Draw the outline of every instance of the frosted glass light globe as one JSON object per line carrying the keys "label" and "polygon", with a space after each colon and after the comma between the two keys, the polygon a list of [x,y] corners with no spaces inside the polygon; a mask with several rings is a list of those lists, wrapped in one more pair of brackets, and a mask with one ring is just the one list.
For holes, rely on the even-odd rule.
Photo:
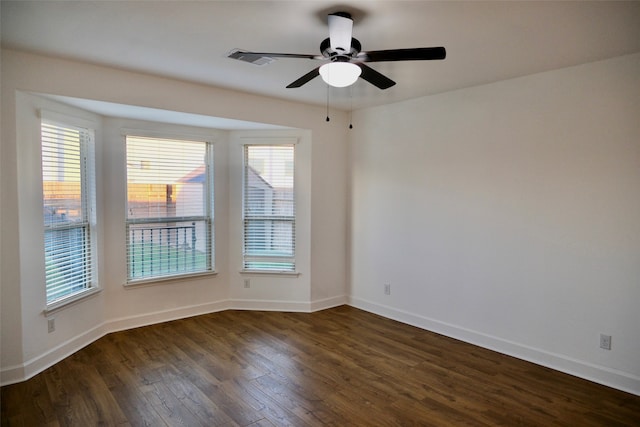
{"label": "frosted glass light globe", "polygon": [[324,81],[331,86],[338,87],[346,87],[351,85],[356,82],[362,71],[360,67],[355,64],[347,62],[331,62],[320,67],[319,72]]}

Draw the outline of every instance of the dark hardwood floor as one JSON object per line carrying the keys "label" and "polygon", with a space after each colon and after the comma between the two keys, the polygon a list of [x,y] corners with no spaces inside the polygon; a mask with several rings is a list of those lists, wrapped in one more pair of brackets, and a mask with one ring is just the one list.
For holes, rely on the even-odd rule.
{"label": "dark hardwood floor", "polygon": [[348,307],[344,306],[311,314],[267,312],[227,311],[109,334],[28,381],[1,388],[2,426],[166,426],[461,426],[527,425],[536,426],[640,426],[640,397],[606,387]]}

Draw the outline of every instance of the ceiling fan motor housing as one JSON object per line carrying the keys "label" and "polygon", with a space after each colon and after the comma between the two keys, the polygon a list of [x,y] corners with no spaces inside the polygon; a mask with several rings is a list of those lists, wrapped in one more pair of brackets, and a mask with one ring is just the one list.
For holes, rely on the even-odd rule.
{"label": "ceiling fan motor housing", "polygon": [[336,58],[347,58],[341,61],[347,60],[347,61],[357,56],[360,52],[362,48],[361,43],[357,39],[353,38],[351,40],[351,47],[349,52],[338,52],[331,49],[330,42],[330,38],[325,38],[327,39],[323,40],[320,46],[320,51],[324,57],[333,60],[341,60]]}

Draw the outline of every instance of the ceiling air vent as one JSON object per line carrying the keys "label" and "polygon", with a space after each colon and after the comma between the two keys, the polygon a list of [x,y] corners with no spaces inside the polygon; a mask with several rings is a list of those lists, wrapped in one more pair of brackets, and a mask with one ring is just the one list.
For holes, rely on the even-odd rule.
{"label": "ceiling air vent", "polygon": [[253,54],[239,49],[233,49],[227,56],[227,57],[250,63],[257,66],[263,66],[271,63],[275,61],[275,59],[271,57]]}

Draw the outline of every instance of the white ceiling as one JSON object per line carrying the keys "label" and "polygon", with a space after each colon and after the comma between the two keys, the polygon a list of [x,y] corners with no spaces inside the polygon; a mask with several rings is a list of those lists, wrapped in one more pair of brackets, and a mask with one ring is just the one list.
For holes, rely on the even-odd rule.
{"label": "white ceiling", "polygon": [[261,67],[227,58],[227,53],[235,48],[257,51],[319,54],[319,43],[328,36],[326,13],[338,11],[351,12],[354,18],[354,36],[361,41],[364,51],[413,47],[446,46],[447,58],[443,61],[369,63],[372,67],[396,81],[398,85],[383,91],[360,79],[352,88],[330,89],[331,108],[357,109],[516,77],[632,53],[640,52],[640,2],[472,1],[353,1],[342,3],[322,1],[3,1],[1,5],[1,34],[3,46],[191,81],[281,98],[322,105],[326,102],[327,89],[319,77],[297,90],[284,87],[318,65],[317,61],[302,59],[281,59]]}

